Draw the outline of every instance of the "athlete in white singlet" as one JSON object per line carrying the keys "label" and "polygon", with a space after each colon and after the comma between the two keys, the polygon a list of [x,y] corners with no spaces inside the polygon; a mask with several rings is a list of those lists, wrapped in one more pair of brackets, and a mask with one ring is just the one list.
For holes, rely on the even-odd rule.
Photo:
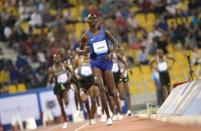
{"label": "athlete in white singlet", "polygon": [[[158,70],[160,82],[163,89],[163,93],[164,101],[170,93],[170,85],[171,87],[169,71],[174,63],[175,61],[175,59],[164,54],[162,50],[160,48],[157,52],[157,55],[151,60],[150,64],[151,68],[154,68],[157,72]],[[169,60],[173,61],[172,62],[170,65],[169,62],[170,64]],[[155,68],[153,65],[155,62]]]}
{"label": "athlete in white singlet", "polygon": [[60,106],[61,112],[65,122],[63,126],[63,128],[67,128],[67,116],[64,109],[64,104],[67,105],[69,104],[68,91],[70,88],[70,83],[72,75],[71,76],[70,70],[68,66],[67,62],[62,62],[61,54],[55,54],[53,60],[54,58],[54,62],[55,62],[53,66],[49,68],[48,73],[48,83],[50,84],[54,82],[55,84],[54,90],[54,94],[56,95],[58,102]]}

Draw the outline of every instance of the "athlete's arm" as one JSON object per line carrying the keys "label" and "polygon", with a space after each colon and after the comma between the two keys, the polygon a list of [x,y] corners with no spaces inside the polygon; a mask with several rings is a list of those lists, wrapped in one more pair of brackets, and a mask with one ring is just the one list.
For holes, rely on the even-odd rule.
{"label": "athlete's arm", "polygon": [[86,44],[88,40],[88,36],[89,35],[85,34],[81,37],[80,48],[78,51],[78,53],[83,54],[85,54],[89,52],[89,48],[85,46],[87,45]]}
{"label": "athlete's arm", "polygon": [[79,67],[80,62],[79,64],[79,58],[75,58],[73,62],[72,61],[73,70],[74,70]]}
{"label": "athlete's arm", "polygon": [[50,67],[48,70],[48,83],[52,84],[51,83],[53,82],[54,72],[52,68]]}
{"label": "athlete's arm", "polygon": [[156,62],[156,58],[154,57],[150,62],[150,68],[153,69],[154,68],[153,64]]}
{"label": "athlete's arm", "polygon": [[115,51],[114,50],[116,50],[118,46],[118,42],[114,37],[109,30],[106,29],[105,31],[106,35],[107,36],[105,37],[111,41],[113,45],[113,49],[112,48],[111,53]]}
{"label": "athlete's arm", "polygon": [[171,60],[172,62],[172,64],[167,68],[170,69],[171,69],[172,65],[173,66],[175,62],[175,58],[168,56],[166,56],[168,60]]}
{"label": "athlete's arm", "polygon": [[67,61],[64,61],[63,63],[66,69],[67,70],[71,72],[73,71],[71,70]]}
{"label": "athlete's arm", "polygon": [[118,52],[117,54],[117,59],[124,64],[125,67],[123,73],[122,73],[123,75],[126,71],[128,67],[127,62],[123,59],[123,55],[122,57]]}
{"label": "athlete's arm", "polygon": [[66,62],[68,61],[64,61],[64,64],[67,71],[68,77],[69,75],[69,80],[71,80],[73,78],[78,78],[75,72],[73,71],[75,70],[70,68],[68,63]]}

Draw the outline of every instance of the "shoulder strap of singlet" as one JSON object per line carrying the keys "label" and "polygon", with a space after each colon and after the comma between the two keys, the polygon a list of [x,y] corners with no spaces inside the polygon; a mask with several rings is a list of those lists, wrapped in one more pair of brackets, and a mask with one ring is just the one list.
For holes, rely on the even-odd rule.
{"label": "shoulder strap of singlet", "polygon": [[167,58],[164,54],[163,58],[166,62],[167,60]]}
{"label": "shoulder strap of singlet", "polygon": [[65,70],[66,70],[66,69],[63,63],[61,63],[62,69]]}
{"label": "shoulder strap of singlet", "polygon": [[105,33],[105,29],[103,25],[100,26],[100,31],[104,33]]}
{"label": "shoulder strap of singlet", "polygon": [[53,67],[54,72],[56,72],[56,68],[54,64]]}
{"label": "shoulder strap of singlet", "polygon": [[[90,30],[86,32],[87,35],[89,39],[92,37],[92,34]],[[84,36],[84,35],[83,34],[83,36]]]}
{"label": "shoulder strap of singlet", "polygon": [[157,54],[156,59],[156,61],[159,62],[159,56]]}
{"label": "shoulder strap of singlet", "polygon": [[115,53],[113,53],[114,58],[117,58],[117,54]]}

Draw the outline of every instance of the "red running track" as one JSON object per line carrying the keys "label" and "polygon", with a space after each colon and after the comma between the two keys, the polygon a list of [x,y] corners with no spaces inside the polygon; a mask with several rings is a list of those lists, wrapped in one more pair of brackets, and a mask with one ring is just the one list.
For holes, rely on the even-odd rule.
{"label": "red running track", "polygon": [[201,131],[201,125],[199,126],[192,126],[173,124],[149,119],[145,118],[131,117],[127,117],[120,121],[113,121],[113,125],[109,126],[106,126],[106,123],[102,123],[97,121],[97,124],[93,125],[88,125],[88,122],[76,123],[69,123],[68,128],[66,129],[62,129],[62,125],[51,126],[49,127],[36,129],[36,131]]}

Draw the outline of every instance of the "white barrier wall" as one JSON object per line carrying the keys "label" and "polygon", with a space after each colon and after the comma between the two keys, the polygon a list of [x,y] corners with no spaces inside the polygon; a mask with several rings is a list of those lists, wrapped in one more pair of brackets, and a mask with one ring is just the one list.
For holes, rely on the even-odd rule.
{"label": "white barrier wall", "polygon": [[[41,112],[43,112],[48,109],[52,112],[53,116],[60,116],[61,114],[60,108],[55,95],[54,94],[52,89],[37,89],[35,90],[26,92],[18,94],[2,96],[0,96],[0,120],[3,125],[11,124],[13,115],[14,116],[18,117],[16,119],[19,117],[20,117],[22,121],[25,121],[27,118],[34,117],[36,121],[37,120],[42,119],[40,113]],[[74,94],[73,90],[69,90],[69,104],[65,111],[68,115],[72,115],[75,110],[76,110],[74,98]]]}
{"label": "white barrier wall", "polygon": [[40,119],[40,113],[38,104],[37,95],[34,93],[30,93],[32,94],[25,94],[18,96],[5,97],[0,99],[0,119],[2,124],[10,124],[13,116],[18,114],[21,118],[23,121],[28,118],[30,117],[34,117],[36,119]]}
{"label": "white barrier wall", "polygon": [[[198,81],[194,81],[180,85],[173,89],[171,93],[163,104],[160,108],[157,113],[160,115],[164,116],[175,115],[187,115],[185,114],[192,115],[196,115],[201,114],[200,110],[201,112],[201,98],[200,100],[201,94],[200,96],[201,90],[201,82],[200,80]],[[200,105],[199,108],[195,105]],[[194,112],[196,109],[196,113]]]}
{"label": "white barrier wall", "polygon": [[[51,111],[55,117],[59,116],[61,115],[61,111],[59,105],[57,101],[57,99],[52,90],[48,91],[47,91],[39,93],[39,98],[41,106],[41,109],[43,113],[46,110],[51,110]],[[67,111],[65,112],[69,115],[73,114],[73,113],[75,110],[74,92],[71,90],[69,90],[69,104],[65,111]]]}
{"label": "white barrier wall", "polygon": [[[197,114],[201,115],[201,91],[199,93],[189,105],[187,109],[185,110],[183,114],[186,115],[199,115]],[[201,87],[199,88],[201,89]]]}

